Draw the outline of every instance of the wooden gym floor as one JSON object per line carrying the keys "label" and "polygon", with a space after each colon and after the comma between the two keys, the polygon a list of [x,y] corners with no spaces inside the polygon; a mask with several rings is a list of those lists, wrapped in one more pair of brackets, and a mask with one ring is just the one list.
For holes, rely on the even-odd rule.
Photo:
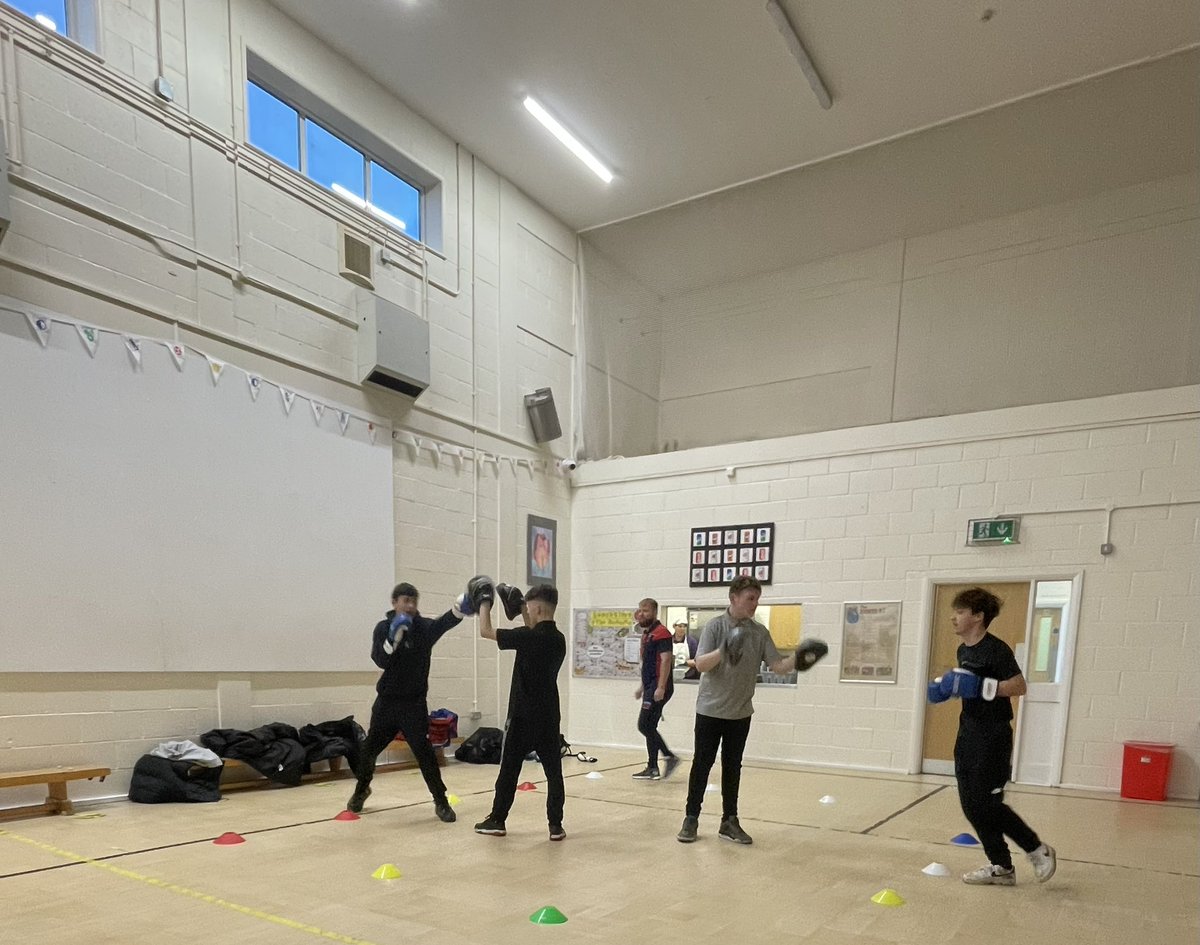
{"label": "wooden gym floor", "polygon": [[[471,827],[488,813],[496,768],[451,762],[442,770],[450,791],[459,797],[457,824],[441,824],[416,770],[380,774],[360,821],[335,822],[352,787],[348,780],[229,794],[218,804],[141,806],[122,801],[79,807],[77,815],[12,821],[0,826],[0,943],[145,943],[183,945],[346,943],[637,943],[650,942],[831,945],[936,942],[942,945],[1013,943],[1180,945],[1200,941],[1200,805],[1185,802],[1141,803],[1099,794],[1018,787],[1008,792],[1009,803],[1059,851],[1058,874],[1039,886],[1019,854],[1017,887],[965,887],[958,875],[985,862],[979,848],[952,845],[949,838],[969,829],[960,812],[953,780],[749,764],[742,773],[741,822],[756,842],[747,848],[718,840],[719,794],[708,793],[697,844],[676,843],[686,789],[687,760],[669,782],[636,782],[629,776],[645,764],[642,752],[596,748],[597,765],[567,759],[566,842],[548,842],[540,766],[527,762],[523,775],[539,789],[518,793],[505,839],[476,836]],[[543,906],[554,906],[569,919],[563,926],[537,926],[528,917]],[[891,888],[906,902],[895,908],[875,904],[871,896]],[[927,877],[921,870],[934,860],[951,868],[951,878]],[[372,878],[373,871],[390,862],[402,874],[391,882]],[[241,845],[214,845],[212,839],[230,830],[246,837]]]}

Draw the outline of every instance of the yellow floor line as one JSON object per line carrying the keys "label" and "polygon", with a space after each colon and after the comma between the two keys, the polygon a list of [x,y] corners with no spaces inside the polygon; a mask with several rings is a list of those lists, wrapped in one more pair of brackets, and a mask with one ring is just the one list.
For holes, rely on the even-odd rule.
{"label": "yellow floor line", "polygon": [[0,828],[0,837],[5,838],[31,846],[77,863],[81,863],[121,877],[134,880],[190,898],[230,910],[257,919],[290,928],[345,945],[374,945],[368,941],[323,930],[318,927],[272,914],[150,876],[73,853],[39,841]]}

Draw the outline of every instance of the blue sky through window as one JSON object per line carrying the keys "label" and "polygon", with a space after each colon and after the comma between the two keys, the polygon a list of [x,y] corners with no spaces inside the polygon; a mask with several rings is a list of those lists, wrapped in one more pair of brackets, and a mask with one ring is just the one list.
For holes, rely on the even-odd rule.
{"label": "blue sky through window", "polygon": [[251,81],[248,85],[248,134],[250,143],[295,170],[299,170],[299,116],[297,111]]}
{"label": "blue sky through window", "polygon": [[359,198],[365,198],[365,159],[361,153],[310,119],[305,119],[306,147],[307,158],[306,173],[312,180],[336,192],[341,189]]}
{"label": "blue sky through window", "polygon": [[[66,0],[2,0],[5,4],[32,18],[36,18],[40,15],[46,17],[54,26],[55,31],[66,36],[68,29],[66,7]],[[49,29],[49,24],[39,20]]]}
{"label": "blue sky through window", "polygon": [[403,231],[414,240],[420,240],[420,192],[414,187],[377,163],[372,161],[370,166],[371,172],[371,204],[375,207],[404,224]]}

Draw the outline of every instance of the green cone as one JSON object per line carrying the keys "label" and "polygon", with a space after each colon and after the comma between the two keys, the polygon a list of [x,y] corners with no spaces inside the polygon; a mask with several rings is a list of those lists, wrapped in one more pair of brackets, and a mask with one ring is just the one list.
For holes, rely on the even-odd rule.
{"label": "green cone", "polygon": [[547,906],[538,910],[530,917],[530,921],[536,924],[561,924],[567,922],[567,917],[561,913],[558,909],[553,906]]}

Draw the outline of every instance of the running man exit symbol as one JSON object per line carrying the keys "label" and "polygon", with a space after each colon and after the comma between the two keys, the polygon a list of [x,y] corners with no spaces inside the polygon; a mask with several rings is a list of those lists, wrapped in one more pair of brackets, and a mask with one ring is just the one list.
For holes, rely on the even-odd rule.
{"label": "running man exit symbol", "polygon": [[1020,519],[1016,517],[1003,518],[969,520],[967,545],[991,544],[1014,544],[1019,543],[1019,533]]}

